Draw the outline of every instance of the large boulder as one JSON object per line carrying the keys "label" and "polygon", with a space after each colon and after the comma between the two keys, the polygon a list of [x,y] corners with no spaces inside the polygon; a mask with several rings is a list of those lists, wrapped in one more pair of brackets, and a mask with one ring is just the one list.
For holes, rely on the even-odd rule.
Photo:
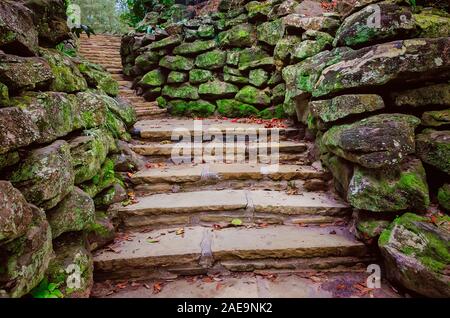
{"label": "large boulder", "polygon": [[[89,246],[86,237],[81,233],[67,233],[54,241],[54,245],[55,257],[50,262],[45,276],[48,283],[52,283],[56,285],[61,293],[61,297],[68,298],[89,298],[93,282],[93,258],[89,250]],[[78,278],[74,276],[79,275]]]}
{"label": "large boulder", "polygon": [[0,181],[0,243],[3,244],[19,237],[26,233],[32,221],[32,209],[23,196],[20,191],[13,187],[11,183],[7,181]]}
{"label": "large boulder", "polygon": [[390,42],[361,49],[338,62],[324,69],[314,87],[312,94],[317,97],[346,90],[385,85],[391,83],[400,82],[404,85],[409,82],[419,82],[427,80],[435,80],[447,76],[450,68],[450,59],[447,53],[450,48],[450,38],[437,38],[433,39],[415,39]]}
{"label": "large boulder", "polygon": [[370,169],[358,166],[355,166],[354,173],[350,183],[347,197],[350,204],[356,208],[376,212],[381,212],[385,211],[390,212],[401,211],[409,209],[420,212],[426,210],[430,202],[428,188],[425,171],[420,160],[414,158],[408,158],[397,168],[387,170],[385,169]]}
{"label": "large boulder", "polygon": [[450,297],[450,278],[449,274],[450,264],[449,241],[450,243],[450,219],[447,215],[430,217],[421,216],[411,213],[406,213],[395,220],[381,235],[378,242],[381,252],[384,258],[388,279],[400,284],[409,289],[422,295],[430,297]]}
{"label": "large boulder", "polygon": [[416,136],[416,150],[417,154],[425,163],[429,164],[450,175],[450,130],[443,131],[439,131],[431,129],[426,129]]}
{"label": "large boulder", "polygon": [[413,18],[411,8],[399,6],[394,3],[382,2],[375,5],[370,5],[346,18],[337,31],[334,41],[334,46],[348,46],[352,47],[365,46],[378,41],[383,41],[394,40],[408,37],[415,33],[416,29],[416,25]]}
{"label": "large boulder", "polygon": [[86,230],[93,221],[94,223],[95,213],[95,207],[93,199],[87,194],[78,188],[76,186],[56,207],[46,212],[48,221],[52,230],[52,238],[54,239],[67,232]]}
{"label": "large boulder", "polygon": [[11,92],[15,92],[23,90],[35,90],[33,89],[45,90],[55,78],[53,73],[47,61],[42,58],[34,57],[22,57],[0,53],[0,81],[7,86]]}
{"label": "large boulder", "polygon": [[401,162],[407,155],[415,152],[414,133],[415,128],[420,124],[420,120],[414,116],[401,114],[380,114],[356,122],[352,124],[346,124],[332,127],[323,136],[322,141],[324,146],[333,153],[343,158],[361,165],[368,168],[379,168],[387,166],[394,166]]}
{"label": "large boulder", "polygon": [[32,11],[16,1],[6,0],[0,2],[0,49],[8,53],[30,56],[36,55],[38,48],[38,33],[34,25],[33,16]]}
{"label": "large boulder", "polygon": [[2,246],[0,250],[0,290],[0,297],[11,297],[16,298],[21,297],[29,293],[43,278],[46,270],[50,261],[53,256],[51,229],[46,219],[44,211],[32,206],[33,214],[32,222],[25,235]]}
{"label": "large boulder", "polygon": [[57,205],[66,195],[72,191],[74,182],[74,172],[72,166],[72,158],[70,152],[70,148],[67,142],[59,140],[48,146],[31,151],[24,159],[17,168],[13,170],[10,179],[14,186],[22,192],[28,202],[35,204],[45,209],[49,209]]}
{"label": "large boulder", "polygon": [[14,107],[10,107],[6,108],[0,108],[0,154],[4,154],[8,152],[31,144],[39,139],[40,135],[39,129],[30,116],[18,108]]}

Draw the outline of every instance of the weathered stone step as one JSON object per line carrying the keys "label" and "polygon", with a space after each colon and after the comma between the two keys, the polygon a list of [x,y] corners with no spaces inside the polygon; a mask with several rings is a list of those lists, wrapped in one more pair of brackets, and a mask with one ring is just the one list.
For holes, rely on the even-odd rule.
{"label": "weathered stone step", "polygon": [[216,190],[214,191],[204,191],[157,194],[137,198],[137,203],[124,207],[120,205],[116,207],[120,217],[126,227],[155,227],[175,225],[192,225],[224,222],[228,223],[233,219],[238,218],[247,223],[254,223],[305,224],[334,223],[339,217],[347,215],[349,206],[325,193],[313,192],[307,192],[297,195],[289,195],[284,192],[255,190],[250,191],[244,190]]}
{"label": "weathered stone step", "polygon": [[[258,130],[262,132],[265,130],[269,135],[278,132],[281,139],[289,135],[295,135],[299,131],[295,128],[287,126],[284,128],[267,128],[266,130],[264,124],[244,123],[238,123],[231,120],[206,119],[196,122],[201,124],[201,128],[204,134],[208,132],[212,134],[215,132],[228,133],[238,135],[245,135],[250,134]],[[138,121],[135,125],[135,130],[139,132],[141,138],[148,139],[153,141],[170,140],[173,132],[178,131],[189,132],[192,136],[194,132],[194,120],[184,119],[168,119],[166,120],[146,120]]]}
{"label": "weathered stone step", "polygon": [[[265,149],[276,148],[279,152],[298,153],[303,152],[307,150],[307,144],[302,142],[282,141],[281,142],[273,145],[269,143],[243,143],[223,144],[223,156],[228,152],[233,154],[253,152],[257,154],[258,148],[267,148]],[[171,156],[172,152],[177,144],[175,143],[148,142],[144,144],[133,145],[131,146],[134,151],[139,154],[149,156]],[[196,143],[191,148],[191,153],[204,153],[209,150],[212,146],[210,142],[200,144]]]}
{"label": "weathered stone step", "polygon": [[147,116],[159,115],[167,113],[165,109],[148,109],[146,110],[136,110],[136,113],[138,117]]}
{"label": "weathered stone step", "polygon": [[333,259],[332,266],[336,266],[341,258],[343,264],[347,263],[349,257],[362,258],[366,255],[367,249],[363,243],[358,242],[351,237],[345,228],[339,227],[322,227],[272,226],[261,228],[229,228],[218,230],[196,226],[185,228],[182,233],[175,229],[157,230],[145,233],[136,232],[128,234],[128,239],[116,244],[113,249],[106,249],[96,254],[94,260],[95,276],[96,280],[117,279],[145,279],[166,272],[186,275],[204,273],[210,268],[236,260],[245,263],[253,264],[256,260],[261,263],[260,269],[269,268],[284,260],[297,260],[302,261],[305,268],[319,268],[328,262],[329,258]]}

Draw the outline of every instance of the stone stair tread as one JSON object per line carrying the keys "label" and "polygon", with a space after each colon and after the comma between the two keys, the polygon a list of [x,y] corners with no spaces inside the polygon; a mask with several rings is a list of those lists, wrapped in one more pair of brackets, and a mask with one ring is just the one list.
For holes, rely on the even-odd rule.
{"label": "stone stair tread", "polygon": [[[333,226],[321,227],[303,227],[283,225],[262,228],[234,227],[217,230],[203,226],[184,227],[184,235],[177,235],[176,229],[155,230],[150,232],[132,232],[128,234],[128,239],[116,244],[113,251],[107,249],[99,251],[94,258],[95,270],[104,272],[125,269],[129,271],[133,268],[168,266],[182,265],[191,262],[198,262],[202,254],[210,252],[215,261],[239,259],[240,260],[249,260],[275,258],[300,258],[344,256],[363,256],[366,251],[365,245],[351,237],[345,228]],[[209,241],[210,247],[209,251],[202,250],[205,246],[205,240]]]}
{"label": "stone stair tread", "polygon": [[118,212],[125,215],[145,215],[150,214],[157,215],[166,214],[189,213],[212,211],[228,211],[244,209],[251,205],[255,213],[306,214],[313,214],[319,211],[320,213],[328,211],[334,212],[347,209],[348,206],[343,202],[333,198],[329,195],[317,192],[307,192],[297,195],[289,195],[285,192],[256,190],[212,190],[208,191],[184,192],[177,193],[157,194],[137,198],[138,203],[118,208]]}
{"label": "stone stair tread", "polygon": [[139,171],[131,177],[132,182],[136,184],[165,182],[174,183],[193,182],[208,178],[208,180],[216,179],[219,180],[227,180],[236,179],[243,180],[252,179],[256,180],[266,178],[276,180],[285,179],[283,180],[300,179],[323,178],[328,174],[325,171],[316,169],[310,166],[291,165],[281,164],[276,171],[270,171],[267,166],[263,164],[233,163],[214,163],[210,164],[190,164],[172,165],[161,168],[152,168]]}

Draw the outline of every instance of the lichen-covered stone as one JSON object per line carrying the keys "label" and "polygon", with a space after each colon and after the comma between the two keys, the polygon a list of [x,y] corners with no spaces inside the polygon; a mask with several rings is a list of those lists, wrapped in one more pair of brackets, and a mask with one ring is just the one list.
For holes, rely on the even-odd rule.
{"label": "lichen-covered stone", "polygon": [[217,101],[217,107],[218,113],[223,116],[232,118],[235,117],[239,118],[240,117],[248,117],[256,115],[259,112],[257,108],[251,105],[243,103],[233,99],[222,99]]}
{"label": "lichen-covered stone", "polygon": [[363,241],[368,244],[374,243],[374,239],[378,240],[381,233],[391,224],[392,218],[385,214],[379,213],[376,214],[369,211],[355,210],[352,216],[352,224],[350,228],[351,232],[354,233],[357,238]]}
{"label": "lichen-covered stone", "polygon": [[411,89],[400,92],[391,93],[391,97],[393,100],[394,105],[404,107],[411,107],[434,106],[450,106],[450,84],[443,83],[417,88]]}
{"label": "lichen-covered stone", "polygon": [[248,64],[252,62],[261,60],[265,58],[269,58],[270,56],[267,52],[262,49],[258,47],[250,47],[252,48],[247,48],[240,51],[238,55],[238,61],[237,65],[238,65],[240,70],[246,66]]}
{"label": "lichen-covered stone", "polygon": [[190,55],[202,53],[213,49],[216,48],[217,44],[215,40],[196,40],[198,41],[190,42],[192,43],[186,42],[181,44],[173,49],[173,54],[180,55]]}
{"label": "lichen-covered stone", "polygon": [[226,59],[226,55],[227,55],[226,51],[218,50],[214,50],[198,55],[195,60],[195,66],[202,69],[213,70],[221,68],[225,65]]}
{"label": "lichen-covered stone", "polygon": [[215,29],[213,25],[209,25],[203,24],[205,25],[200,25],[197,31],[197,34],[199,37],[208,39],[209,38],[213,38],[215,35]]}
{"label": "lichen-covered stone", "polygon": [[241,64],[239,66],[239,70],[244,71],[250,69],[258,68],[262,68],[270,70],[274,69],[275,65],[273,57],[267,57],[259,60],[255,60],[247,63]]}
{"label": "lichen-covered stone", "polygon": [[148,49],[154,51],[163,49],[176,46],[180,44],[182,40],[183,39],[179,36],[177,35],[173,35],[152,43],[147,46]]}
{"label": "lichen-covered stone", "polygon": [[278,104],[280,105],[273,106],[260,111],[257,116],[264,119],[275,119],[273,118],[280,119],[287,118],[287,114],[285,113],[284,108],[282,104]]}
{"label": "lichen-covered stone", "polygon": [[200,96],[208,98],[221,98],[234,97],[239,90],[239,88],[232,84],[216,80],[201,84],[200,85],[198,91]]}
{"label": "lichen-covered stone", "polygon": [[227,51],[226,65],[227,64],[232,66],[236,66],[239,64],[239,60],[241,49],[235,49]]}
{"label": "lichen-covered stone", "polygon": [[140,85],[157,86],[161,86],[165,83],[166,79],[164,75],[161,70],[162,69],[155,69],[145,74],[139,82]]}
{"label": "lichen-covered stone", "polygon": [[285,97],[285,84],[283,83],[281,83],[277,85],[272,89],[272,99],[271,97],[272,104],[276,104],[275,105],[279,104],[283,102]]}
{"label": "lichen-covered stone", "polygon": [[450,17],[448,13],[443,11],[433,10],[428,11],[424,9],[422,12],[413,14],[414,20],[417,26],[420,31],[418,36],[423,38],[436,37],[446,37],[450,36]]}
{"label": "lichen-covered stone", "polygon": [[359,121],[352,124],[347,124],[333,127],[326,132],[323,136],[322,141],[328,150],[339,156],[368,168],[379,168],[387,166],[397,165],[409,154],[414,153],[415,149],[414,138],[414,130],[420,124],[420,120],[414,116],[401,114],[380,114]]}
{"label": "lichen-covered stone", "polygon": [[162,91],[162,95],[174,99],[189,99],[194,100],[199,98],[198,89],[198,88],[189,84],[183,84],[179,86],[170,86],[168,85],[164,86],[163,90]]}
{"label": "lichen-covered stone", "polygon": [[[450,38],[436,38],[434,39],[415,39],[391,42],[372,46],[355,51],[348,57],[324,69],[313,90],[313,96],[317,97],[332,93],[336,93],[343,90],[384,85],[391,82],[408,81],[412,82],[423,81],[430,79],[435,80],[448,74],[448,69],[450,65],[450,59],[446,53],[450,48]],[[420,54],[420,63],[417,62],[417,58]]]}
{"label": "lichen-covered stone", "polygon": [[310,101],[310,110],[313,116],[317,117],[324,122],[332,122],[352,115],[376,111],[385,107],[383,99],[379,95],[371,94],[356,94],[354,95],[351,94],[347,95],[341,95],[328,100]]}
{"label": "lichen-covered stone", "polygon": [[30,116],[18,108],[14,107],[10,107],[6,108],[0,108],[0,154],[4,154],[16,149],[29,145],[39,139],[40,135],[39,129]]}
{"label": "lichen-covered stone", "polygon": [[221,46],[241,47],[251,47],[256,41],[256,32],[255,27],[251,24],[247,23],[243,23],[235,26],[228,30],[218,34],[218,41]]}
{"label": "lichen-covered stone", "polygon": [[32,221],[32,209],[23,196],[20,191],[13,187],[11,183],[7,181],[0,181],[0,243],[3,244],[20,237],[26,233]]}
{"label": "lichen-covered stone", "polygon": [[8,167],[12,166],[16,164],[20,161],[20,156],[18,152],[19,151],[14,151],[4,154],[0,154],[0,171],[5,168]]}
{"label": "lichen-covered stone", "polygon": [[270,45],[275,46],[279,40],[283,38],[285,30],[285,27],[280,18],[278,20],[267,22],[260,24],[257,28],[257,37],[258,41],[266,43]]}
{"label": "lichen-covered stone", "polygon": [[249,79],[246,77],[234,75],[226,73],[223,76],[224,81],[231,83],[240,85],[247,84],[249,83]]}
{"label": "lichen-covered stone", "polygon": [[193,117],[200,117],[202,118],[210,116],[214,114],[216,107],[215,105],[210,102],[203,100],[197,100],[195,101],[191,101],[187,102],[187,106],[185,111],[185,115]]}
{"label": "lichen-covered stone", "polygon": [[208,81],[213,79],[213,74],[212,72],[208,70],[196,69],[191,69],[189,73],[189,82],[192,84],[198,84],[208,82]]}
{"label": "lichen-covered stone", "polygon": [[269,76],[268,72],[262,69],[254,69],[249,71],[249,83],[253,85],[253,86],[260,87],[266,84],[269,78]]}
{"label": "lichen-covered stone", "polygon": [[80,128],[88,129],[97,127],[103,124],[105,121],[107,109],[107,104],[104,99],[108,100],[108,96],[91,91],[87,91],[85,92],[80,92],[76,94],[76,99],[77,111],[75,112],[73,121],[74,129],[82,129]]}
{"label": "lichen-covered stone", "polygon": [[74,182],[74,173],[72,165],[72,158],[70,152],[70,148],[67,142],[59,140],[46,147],[31,151],[23,160],[18,167],[13,170],[10,180],[14,186],[22,192],[28,202],[35,204],[45,209],[50,209],[57,205],[66,195],[72,191]]}
{"label": "lichen-covered stone", "polygon": [[[334,42],[334,46],[348,46],[353,47],[362,46],[366,46],[377,41],[385,41],[394,40],[407,37],[415,33],[416,27],[410,7],[403,7],[396,4],[386,2],[382,2],[372,6],[368,6],[357,12],[347,17],[338,29]],[[380,16],[374,17],[374,14],[379,14]]]}
{"label": "lichen-covered stone", "polygon": [[52,230],[52,238],[54,239],[67,232],[77,231],[81,231],[88,228],[89,224],[94,221],[95,213],[95,207],[93,199],[79,188],[75,187],[56,207],[46,212],[48,221]]}
{"label": "lichen-covered stone", "polygon": [[109,244],[113,242],[116,235],[115,227],[110,218],[106,213],[97,210],[95,220],[90,226],[88,230],[88,241],[90,246],[90,250],[93,251]]}
{"label": "lichen-covered stone", "polygon": [[430,222],[430,218],[410,213],[406,213],[395,219],[387,229],[383,231],[378,241],[379,247],[384,258],[388,279],[400,284],[409,289],[424,296],[433,297],[450,297],[450,279],[448,272],[450,261],[449,245],[450,239],[449,227],[450,225],[450,219],[447,215],[441,216],[436,216],[434,222]]}
{"label": "lichen-covered stone", "polygon": [[44,274],[53,255],[51,229],[46,219],[44,211],[32,206],[33,215],[32,222],[25,235],[2,246],[0,250],[0,290],[0,296],[5,297],[19,298],[29,293],[43,278]]}
{"label": "lichen-covered stone", "polygon": [[113,204],[121,202],[129,198],[125,189],[122,185],[117,183],[112,186],[112,187],[105,190],[100,193],[94,198],[94,202],[96,207],[106,207],[106,208]]}
{"label": "lichen-covered stone", "polygon": [[123,121],[114,113],[108,110],[106,116],[106,120],[104,124],[104,129],[110,132],[114,138],[115,139],[120,139],[126,141],[131,141],[131,136],[128,132],[127,128]]}
{"label": "lichen-covered stone", "polygon": [[311,57],[317,54],[322,51],[326,48],[326,46],[331,44],[331,41],[325,40],[320,41],[318,40],[306,40],[299,43],[293,48],[293,52],[291,53],[291,57],[297,60],[303,60],[309,57]]}
{"label": "lichen-covered stone", "polygon": [[92,180],[79,185],[80,188],[85,192],[92,198],[93,198],[104,190],[112,186],[116,183],[121,182],[116,177],[114,167],[114,162],[108,158],[106,159],[97,175],[96,174]]}
{"label": "lichen-covered stone", "polygon": [[119,91],[119,87],[118,82],[114,80],[110,74],[104,70],[101,66],[91,63],[87,61],[83,61],[77,65],[79,70],[86,80],[88,85],[93,88],[96,88],[100,90],[111,96],[117,96]]}
{"label": "lichen-covered stone", "polygon": [[311,30],[321,31],[333,34],[339,26],[339,21],[330,17],[322,16],[318,16],[306,17],[301,14],[290,14],[282,18],[285,27],[302,31]]}
{"label": "lichen-covered stone", "polygon": [[160,57],[158,53],[154,51],[147,51],[135,58],[135,66],[139,68],[142,72],[147,72],[155,68],[158,64],[159,59]]}
{"label": "lichen-covered stone", "polygon": [[50,86],[50,90],[71,93],[76,92],[83,91],[87,89],[87,83],[85,79],[79,70],[69,57],[66,56],[62,53],[56,50],[50,49],[40,49],[40,54],[49,64],[54,75],[54,79]]}
{"label": "lichen-covered stone", "polygon": [[[93,258],[89,250],[88,243],[85,237],[82,233],[67,233],[54,241],[55,258],[52,259],[46,272],[46,278],[48,282],[55,284],[61,293],[63,298],[89,298],[93,284]],[[80,275],[75,283],[79,283],[79,286],[74,285],[73,287],[68,285],[66,281],[71,281],[71,276],[76,271]],[[67,271],[68,266],[73,266],[73,270]]]}
{"label": "lichen-covered stone", "polygon": [[0,82],[0,107],[4,107],[8,106],[9,102],[9,90],[7,86]]}
{"label": "lichen-covered stone", "polygon": [[267,18],[267,17],[270,13],[273,7],[274,3],[275,2],[271,0],[267,0],[262,2],[256,1],[251,1],[246,4],[245,7],[248,13],[248,17],[251,19],[262,19]]}
{"label": "lichen-covered stone", "polygon": [[430,203],[429,194],[425,171],[420,160],[409,158],[400,165],[399,169],[386,170],[384,169],[369,169],[358,166],[355,166],[354,173],[350,183],[347,197],[350,204],[354,207],[359,209],[377,212],[387,211],[391,212],[409,209],[420,212],[425,211]]}
{"label": "lichen-covered stone", "polygon": [[423,113],[422,116],[421,121],[422,119],[422,125],[425,126],[436,127],[444,125],[449,125],[450,123],[450,109],[444,109],[446,110],[434,111],[428,111]]}
{"label": "lichen-covered stone", "polygon": [[172,71],[168,74],[167,79],[167,83],[172,84],[182,83],[188,81],[188,74],[186,73],[176,71]]}
{"label": "lichen-covered stone", "polygon": [[416,152],[420,159],[426,163],[431,165],[445,172],[450,175],[450,130],[443,131],[439,131],[431,129],[426,129],[416,136]]}
{"label": "lichen-covered stone", "polygon": [[128,100],[120,98],[114,98],[107,96],[103,96],[103,101],[107,104],[107,109],[119,117],[122,122],[128,127],[132,126],[137,120],[137,116],[136,111],[132,104],[130,104]]}
{"label": "lichen-covered stone", "polygon": [[437,197],[438,199],[438,201],[441,207],[448,211],[450,211],[450,184],[444,184],[443,186],[439,188]]}
{"label": "lichen-covered stone", "polygon": [[277,60],[284,61],[288,59],[294,48],[295,47],[300,43],[301,39],[299,36],[291,35],[289,35],[277,41],[274,51],[274,59]]}
{"label": "lichen-covered stone", "polygon": [[163,56],[159,62],[159,66],[172,70],[181,71],[187,71],[191,70],[194,66],[193,60],[182,56]]}
{"label": "lichen-covered stone", "polygon": [[28,90],[39,89],[43,90],[47,89],[55,77],[49,64],[45,59],[37,57],[21,57],[12,55],[8,55],[0,52],[0,81],[7,86],[11,92],[15,92],[23,90]]}
{"label": "lichen-covered stone", "polygon": [[252,86],[249,85],[244,87],[236,94],[235,99],[241,102],[253,105],[262,106],[266,106],[270,105],[271,100],[269,94],[265,91],[256,88]]}

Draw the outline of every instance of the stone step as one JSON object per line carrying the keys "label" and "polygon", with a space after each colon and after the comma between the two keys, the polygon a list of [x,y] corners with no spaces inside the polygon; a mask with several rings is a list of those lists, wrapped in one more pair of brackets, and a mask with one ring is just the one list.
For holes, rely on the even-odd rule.
{"label": "stone step", "polygon": [[166,110],[162,109],[150,109],[146,110],[136,110],[136,113],[138,117],[146,116],[150,116],[164,114],[166,113]]}
{"label": "stone step", "polygon": [[[224,134],[229,131],[230,135],[235,135],[246,136],[244,135],[255,133],[257,130],[262,133],[267,132],[268,135],[276,133],[279,133],[281,140],[287,136],[298,134],[298,129],[287,126],[283,128],[269,128],[265,129],[265,124],[247,123],[238,123],[231,120],[205,119],[200,121],[196,121],[198,130],[196,133],[203,130],[203,134],[218,132]],[[194,132],[194,120],[184,119],[168,119],[164,120],[145,120],[139,121],[134,125],[135,130],[139,132],[141,138],[154,141],[169,140],[174,132],[178,131],[189,132],[192,136]]]}
{"label": "stone step", "polygon": [[[275,148],[280,152],[297,153],[303,152],[307,150],[307,144],[302,142],[282,141],[281,142],[273,145],[265,143],[242,143],[223,144],[223,155],[225,155],[227,151],[233,154],[244,153],[248,154],[250,152],[257,154],[258,148],[268,149]],[[143,144],[132,145],[132,148],[136,153],[147,156],[171,156],[172,152],[177,144],[175,143],[148,142]],[[199,144],[197,143],[191,147],[191,153],[204,153],[211,150],[214,145],[209,142]]]}
{"label": "stone step", "polygon": [[238,218],[247,224],[263,223],[278,224],[310,224],[333,223],[339,220],[349,212],[348,206],[343,202],[330,196],[329,194],[317,192],[306,192],[296,195],[290,195],[284,192],[256,190],[216,190],[212,191],[203,191],[157,194],[137,198],[137,203],[123,207],[122,205],[114,207],[126,228],[144,227],[150,228],[180,225],[216,224],[217,223],[228,224],[234,219]]}
{"label": "stone step", "polygon": [[[353,239],[346,229],[341,227],[311,227],[285,226],[271,226],[263,228],[227,228],[219,230],[200,226],[184,228],[183,233],[174,229],[157,230],[149,232],[139,232],[129,233],[127,239],[119,242],[112,248],[99,251],[94,257],[95,277],[97,281],[108,280],[146,279],[155,275],[166,273],[185,275],[206,273],[211,268],[219,268],[234,261],[240,261],[240,269],[247,264],[249,268],[257,261],[260,269],[269,269],[284,261],[299,261],[304,269],[326,268],[327,264],[333,259],[332,266],[339,264],[348,264],[348,258],[363,259],[367,253],[367,249],[364,244]],[[230,271],[234,269],[233,265],[229,267]]]}

